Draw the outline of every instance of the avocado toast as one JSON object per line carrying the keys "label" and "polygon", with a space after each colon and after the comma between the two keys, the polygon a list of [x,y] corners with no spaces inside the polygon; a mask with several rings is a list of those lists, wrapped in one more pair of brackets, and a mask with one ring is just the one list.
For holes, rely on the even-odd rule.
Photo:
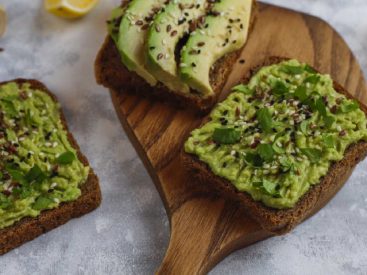
{"label": "avocado toast", "polygon": [[320,74],[311,67],[296,60],[286,60],[279,58],[271,58],[252,72],[251,76],[235,87],[227,99],[217,105],[199,129],[194,130],[186,142],[182,157],[184,166],[193,173],[204,183],[209,192],[217,191],[239,202],[266,230],[278,234],[286,233],[303,220],[329,195],[336,192],[341,183],[346,181],[357,163],[367,155],[366,107],[359,104],[338,84],[327,75]]}
{"label": "avocado toast", "polygon": [[105,87],[119,91],[129,91],[151,97],[156,97],[197,110],[208,111],[214,104],[225,83],[232,66],[236,61],[241,50],[246,42],[255,20],[256,14],[256,4],[254,0],[225,0],[221,1],[187,0],[178,1],[139,0],[125,1],[121,6],[114,10],[108,24],[109,35],[98,55],[95,64],[95,71],[97,82]]}
{"label": "avocado toast", "polygon": [[1,128],[0,135],[1,156],[0,205],[0,254],[3,254],[16,247],[35,238],[40,235],[61,225],[73,218],[79,217],[95,209],[100,204],[101,198],[98,180],[84,155],[80,151],[76,141],[68,130],[64,116],[55,98],[43,84],[35,80],[16,79],[12,81],[0,83]]}

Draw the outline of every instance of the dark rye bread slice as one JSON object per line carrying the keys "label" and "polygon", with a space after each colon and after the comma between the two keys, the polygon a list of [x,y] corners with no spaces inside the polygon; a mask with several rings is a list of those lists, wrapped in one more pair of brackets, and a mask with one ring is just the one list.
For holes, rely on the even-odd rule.
{"label": "dark rye bread slice", "polygon": [[[176,93],[172,91],[160,82],[156,86],[152,87],[141,77],[134,72],[128,70],[122,62],[117,48],[110,36],[107,36],[102,47],[97,56],[95,63],[95,75],[97,83],[109,89],[122,92],[127,92],[140,95],[148,98],[162,100],[170,104],[181,107],[185,107],[203,112],[207,112],[216,103],[217,99],[221,92],[231,71],[233,66],[239,57],[242,49],[235,51],[224,56],[213,65],[210,72],[210,83],[215,94],[214,96],[203,99],[199,97],[197,92],[193,90],[191,94],[187,96]],[[256,19],[257,11],[256,1],[253,0],[252,10],[250,23],[249,36],[250,36]],[[127,5],[128,2],[123,2],[123,5]]]}
{"label": "dark rye bread slice", "polygon": [[[197,156],[182,151],[181,157],[184,167],[196,177],[199,182],[203,183],[205,189],[209,192],[215,192],[237,202],[266,230],[278,235],[287,233],[321,207],[340,189],[347,180],[357,164],[365,158],[367,154],[367,142],[361,141],[348,147],[342,160],[334,163],[330,167],[327,175],[320,180],[319,184],[314,185],[310,189],[298,202],[293,208],[289,209],[280,210],[268,207],[263,204],[252,199],[250,195],[244,192],[240,192],[227,180],[214,174],[210,169],[208,165],[199,160]],[[287,58],[273,57],[263,62],[260,66],[255,67],[242,82],[247,84],[252,74],[253,76],[261,67],[279,63]],[[334,87],[338,93],[342,94],[349,98],[354,98],[342,86],[334,81]],[[361,104],[361,109],[367,114],[367,107]],[[207,122],[210,118],[206,118],[203,123]]]}
{"label": "dark rye bread slice", "polygon": [[[89,173],[87,180],[81,187],[81,196],[76,200],[72,202],[62,203],[58,208],[42,211],[40,215],[36,218],[26,217],[17,222],[11,226],[0,230],[0,256],[15,248],[59,226],[64,224],[70,220],[81,216],[97,208],[101,202],[101,194],[98,177],[94,173],[93,169],[91,167]],[[68,129],[66,121],[61,109],[61,119],[65,129],[68,134],[68,140],[77,152],[78,159],[85,165],[89,165],[87,158],[80,152],[80,149],[76,141]],[[36,80],[16,79],[14,80],[0,83],[2,85],[11,82],[15,82],[19,84],[29,83],[33,89],[38,89],[50,95],[53,100],[57,102],[56,97],[48,90],[46,86]]]}

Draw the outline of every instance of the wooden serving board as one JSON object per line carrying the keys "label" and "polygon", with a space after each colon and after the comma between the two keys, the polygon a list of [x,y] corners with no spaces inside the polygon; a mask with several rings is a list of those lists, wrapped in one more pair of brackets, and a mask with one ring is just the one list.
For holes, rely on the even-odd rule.
{"label": "wooden serving board", "polygon": [[[192,129],[200,124],[201,118],[189,112],[177,109],[158,102],[127,94],[111,91],[112,99],[123,126],[130,139],[149,172],[159,191],[170,219],[171,231],[170,244],[162,264],[156,274],[205,274],[217,263],[234,250],[245,247],[253,243],[271,236],[266,232],[233,202],[211,196],[201,190],[199,184],[182,169],[179,156],[185,137]],[[253,66],[261,63],[268,56],[279,56],[295,58],[308,63],[324,73],[328,73],[361,101],[366,102],[367,97],[365,81],[355,57],[341,37],[325,22],[315,17],[282,8],[260,3],[258,18],[252,34],[240,57],[246,60],[245,64],[237,63],[234,67],[221,97],[228,95],[228,89],[238,82]],[[316,213],[327,201],[322,201],[315,208]]]}

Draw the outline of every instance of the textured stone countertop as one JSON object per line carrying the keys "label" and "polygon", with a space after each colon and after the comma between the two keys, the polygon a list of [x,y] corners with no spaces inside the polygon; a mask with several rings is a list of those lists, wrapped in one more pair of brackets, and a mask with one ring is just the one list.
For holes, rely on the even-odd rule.
{"label": "textured stone countertop", "polygon": [[[0,273],[8,275],[29,274],[152,274],[162,260],[169,237],[169,225],[163,205],[151,180],[121,127],[114,111],[107,91],[95,84],[93,69],[94,58],[105,36],[105,22],[111,10],[120,0],[102,0],[98,7],[88,16],[76,22],[65,21],[44,12],[41,0],[1,0],[1,4],[5,6],[9,17],[8,33],[0,40],[0,47],[6,50],[0,54],[0,80],[7,80],[18,77],[35,78],[45,82],[57,95],[65,111],[71,130],[99,176],[104,199],[100,208],[88,215],[72,221],[5,255],[0,258]],[[298,227],[291,233],[285,236],[272,238],[232,254],[214,268],[211,274],[340,274],[367,274],[367,160],[357,167],[357,169],[346,185],[329,204],[314,217]],[[358,58],[366,76],[367,70],[367,0],[268,0],[265,2],[274,3],[319,16],[327,21],[341,33]]]}

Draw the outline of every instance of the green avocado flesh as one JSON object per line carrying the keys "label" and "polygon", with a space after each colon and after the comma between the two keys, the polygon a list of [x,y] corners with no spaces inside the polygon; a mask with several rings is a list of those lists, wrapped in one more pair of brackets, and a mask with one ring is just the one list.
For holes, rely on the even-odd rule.
{"label": "green avocado flesh", "polygon": [[0,86],[0,155],[0,229],[10,226],[24,217],[37,217],[43,210],[56,208],[62,203],[76,200],[81,194],[80,186],[86,181],[89,171],[89,167],[83,165],[77,157],[77,153],[68,140],[67,133],[63,126],[60,115],[60,108],[47,93],[38,90],[32,89],[29,84],[19,84],[12,82]]}
{"label": "green avocado flesh", "polygon": [[256,201],[260,201],[268,207],[279,209],[292,208],[311,187],[319,183],[322,177],[326,175],[332,163],[342,159],[347,148],[360,141],[367,141],[366,116],[356,101],[348,99],[343,95],[335,91],[331,77],[317,73],[310,67],[295,60],[291,60],[263,68],[253,76],[248,84],[235,86],[230,95],[213,110],[210,116],[211,120],[200,128],[193,131],[184,146],[186,152],[197,156],[202,162],[206,163],[214,174],[231,182],[238,191],[247,193]]}
{"label": "green avocado flesh", "polygon": [[118,49],[123,63],[130,71],[134,71],[148,82],[151,86],[155,86],[158,82],[163,84],[175,93],[205,98],[214,95],[209,79],[210,69],[217,60],[229,53],[242,48],[247,39],[253,0],[182,0],[178,1],[150,0],[133,0],[126,6],[117,8],[112,12],[112,16],[108,23],[108,30]]}
{"label": "green avocado flesh", "polygon": [[[153,75],[146,70],[145,65],[145,56],[144,52],[145,48],[145,41],[147,34],[147,30],[155,15],[161,8],[166,1],[167,0],[135,0],[130,2],[126,9],[119,8],[113,11],[112,18],[109,22],[111,32],[110,33],[115,37],[115,41],[123,62],[130,71],[134,71],[148,82],[152,86],[156,85],[157,81]],[[113,35],[112,31],[113,29],[118,30]]]}
{"label": "green avocado flesh", "polygon": [[147,64],[148,68],[155,77],[173,91],[179,91],[183,93],[189,93],[190,91],[189,87],[178,77],[177,64],[175,58],[175,52],[176,46],[182,37],[189,32],[190,25],[189,21],[195,20],[201,16],[205,15],[206,7],[206,1],[202,0],[184,0],[180,1],[172,1],[166,6],[164,11],[157,15],[152,26],[149,30],[148,34],[147,47],[148,45]]}
{"label": "green avocado flesh", "polygon": [[211,67],[218,59],[231,52],[238,50],[243,47],[247,39],[253,0],[222,0],[214,5],[211,15],[207,16],[204,23],[195,31],[191,33],[188,42],[181,52],[180,75],[183,80],[193,89],[201,92],[202,96],[206,97],[214,94],[213,90],[210,84],[209,76]]}

